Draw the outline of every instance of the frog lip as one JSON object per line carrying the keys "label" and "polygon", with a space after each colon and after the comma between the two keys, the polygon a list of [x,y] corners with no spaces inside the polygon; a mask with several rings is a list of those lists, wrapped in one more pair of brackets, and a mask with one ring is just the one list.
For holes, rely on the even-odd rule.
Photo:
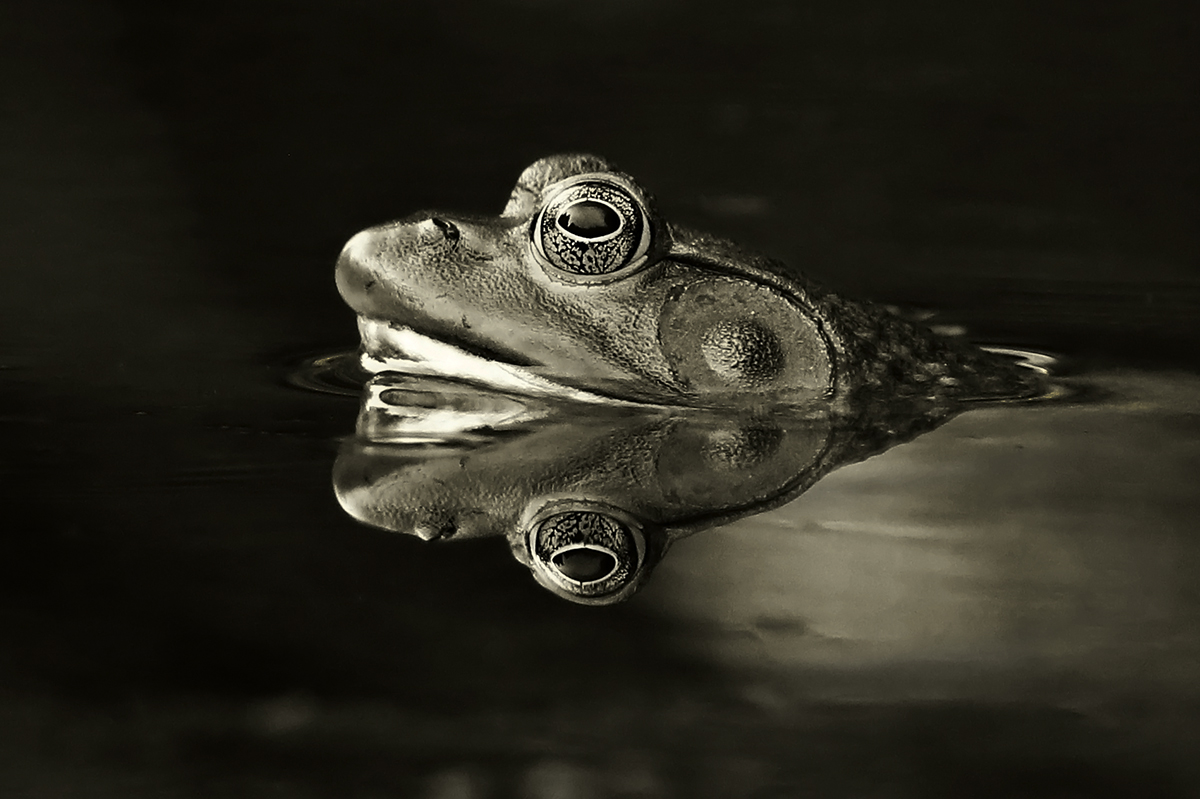
{"label": "frog lip", "polygon": [[443,343],[461,352],[492,362],[500,363],[510,367],[528,368],[537,366],[537,362],[532,360],[516,351],[474,338],[463,333],[461,329],[447,329],[430,320],[414,318],[405,318],[402,325],[420,336]]}
{"label": "frog lip", "polygon": [[556,398],[596,404],[635,406],[639,404],[575,388],[551,380],[533,371],[530,364],[511,363],[482,354],[479,347],[463,348],[459,343],[438,338],[401,324],[360,316],[359,329],[363,346],[360,358],[361,368],[372,374],[388,372],[444,377],[482,385],[492,389],[534,396]]}

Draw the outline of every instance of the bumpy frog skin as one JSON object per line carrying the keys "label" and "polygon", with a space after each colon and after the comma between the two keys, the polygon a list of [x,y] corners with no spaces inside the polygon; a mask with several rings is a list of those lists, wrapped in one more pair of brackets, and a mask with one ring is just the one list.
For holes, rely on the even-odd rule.
{"label": "bumpy frog skin", "polygon": [[863,393],[991,396],[1029,393],[1032,376],[996,355],[934,334],[872,304],[851,302],[788,273],[781,264],[746,252],[726,241],[671,224],[659,215],[650,196],[631,178],[592,155],[561,155],[540,160],[524,170],[502,215],[488,219],[425,212],[363,231],[348,241],[337,263],[337,285],[345,301],[359,314],[363,366],[369,373],[400,372],[457,378],[505,390],[597,401],[720,407],[747,403],[797,403],[848,398]]}

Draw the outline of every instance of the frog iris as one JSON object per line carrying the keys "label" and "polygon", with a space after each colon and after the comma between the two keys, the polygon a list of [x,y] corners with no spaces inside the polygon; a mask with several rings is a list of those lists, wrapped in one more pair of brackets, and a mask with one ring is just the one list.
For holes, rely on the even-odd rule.
{"label": "frog iris", "polygon": [[547,201],[535,222],[532,231],[533,249],[539,261],[567,278],[581,281],[604,280],[615,273],[640,264],[649,248],[649,225],[640,201],[626,188],[608,180],[593,178],[569,181],[552,188]]}

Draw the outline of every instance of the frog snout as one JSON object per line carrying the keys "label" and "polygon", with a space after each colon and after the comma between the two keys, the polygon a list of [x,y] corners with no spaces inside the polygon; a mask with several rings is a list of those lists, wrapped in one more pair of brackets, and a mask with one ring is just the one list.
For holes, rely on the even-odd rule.
{"label": "frog snout", "polygon": [[395,310],[392,306],[401,288],[412,275],[420,271],[422,262],[432,253],[450,249],[458,236],[458,227],[428,213],[420,213],[392,223],[366,229],[356,234],[344,246],[336,264],[336,280],[339,291],[348,305],[361,315],[385,315]]}
{"label": "frog snout", "polygon": [[378,229],[367,229],[353,236],[344,246],[338,258],[335,270],[336,285],[345,302],[359,314],[370,313],[373,308],[372,293],[378,289],[379,278],[378,271],[380,247]]}

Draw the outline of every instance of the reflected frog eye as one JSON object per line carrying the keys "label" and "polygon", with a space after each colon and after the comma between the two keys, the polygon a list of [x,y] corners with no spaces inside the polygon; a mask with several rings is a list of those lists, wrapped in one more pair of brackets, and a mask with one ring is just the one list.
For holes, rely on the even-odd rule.
{"label": "reflected frog eye", "polygon": [[599,177],[571,181],[552,195],[535,221],[532,231],[532,244],[539,261],[569,279],[584,282],[608,280],[615,273],[638,266],[644,261],[650,242],[650,225],[640,201],[622,185]]}
{"label": "reflected frog eye", "polygon": [[542,584],[556,592],[581,601],[603,602],[616,596],[633,581],[640,571],[645,551],[644,540],[636,525],[613,514],[594,509],[567,506],[556,508],[534,520],[527,534],[531,560],[535,575]]}

